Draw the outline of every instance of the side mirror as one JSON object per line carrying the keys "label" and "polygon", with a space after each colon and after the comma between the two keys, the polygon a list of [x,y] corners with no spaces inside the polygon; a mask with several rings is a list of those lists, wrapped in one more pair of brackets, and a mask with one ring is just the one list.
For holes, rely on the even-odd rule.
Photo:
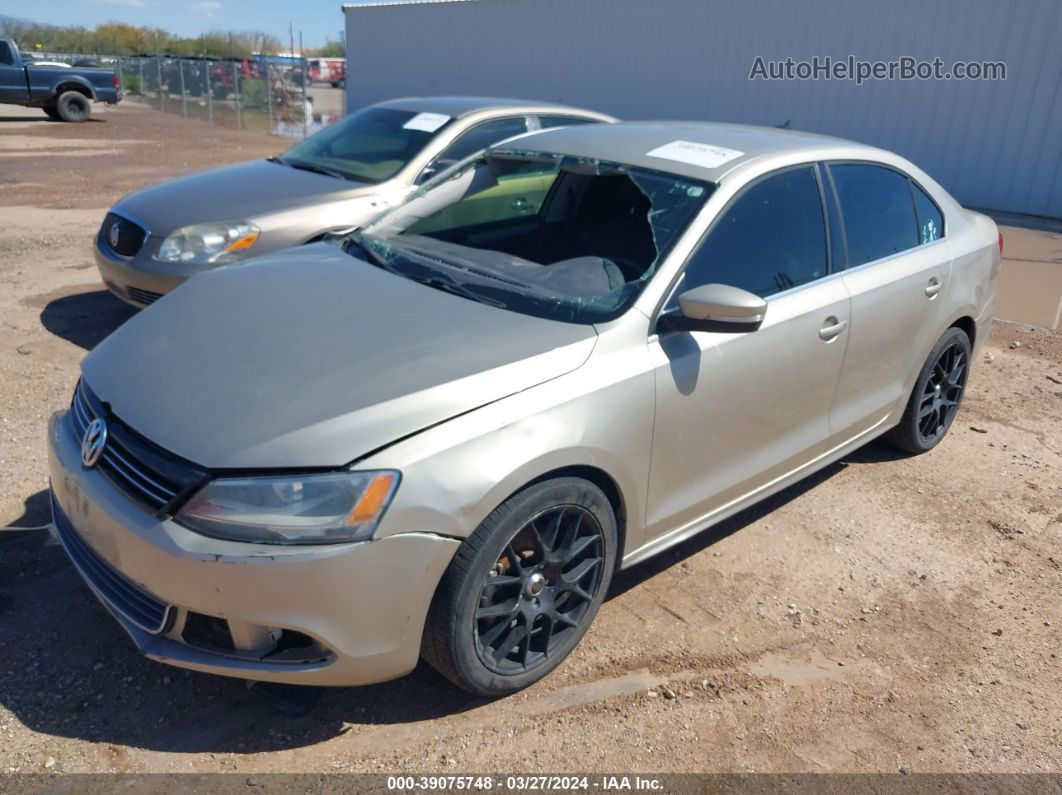
{"label": "side mirror", "polygon": [[418,174],[413,183],[418,186],[423,184],[433,177],[438,173],[437,167],[433,164],[429,164]]}
{"label": "side mirror", "polygon": [[755,330],[761,325],[767,310],[767,302],[762,298],[744,289],[722,284],[706,284],[681,293],[678,298],[680,314],[663,315],[660,319],[660,325],[665,330],[738,332]]}
{"label": "side mirror", "polygon": [[426,166],[420,173],[416,179],[415,184],[420,185],[459,162],[458,160],[450,159],[438,159]]}

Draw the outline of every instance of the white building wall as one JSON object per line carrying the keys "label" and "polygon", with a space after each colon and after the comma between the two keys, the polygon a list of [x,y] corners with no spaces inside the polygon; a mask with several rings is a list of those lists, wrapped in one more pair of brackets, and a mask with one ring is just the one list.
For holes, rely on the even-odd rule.
{"label": "white building wall", "polygon": [[[791,127],[849,138],[897,151],[923,167],[966,205],[1062,218],[1062,2],[1052,0],[887,0],[878,3],[859,0],[468,0],[464,2],[399,3],[347,7],[348,108],[398,96],[449,93],[523,97],[583,105],[627,118],[705,119],[773,125],[790,120]],[[922,59],[1001,61],[1007,63],[1007,81],[812,81],[774,82],[748,79],[754,58],[807,60],[816,55],[844,58],[851,54],[861,60],[887,60],[909,55]]]}

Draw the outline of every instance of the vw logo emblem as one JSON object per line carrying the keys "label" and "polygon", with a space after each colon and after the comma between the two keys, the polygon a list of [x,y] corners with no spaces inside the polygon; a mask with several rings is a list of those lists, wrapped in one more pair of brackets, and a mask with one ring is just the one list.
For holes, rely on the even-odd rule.
{"label": "vw logo emblem", "polygon": [[102,453],[107,440],[108,430],[105,421],[101,418],[96,418],[87,427],[81,443],[81,456],[84,466],[91,468],[96,464]]}
{"label": "vw logo emblem", "polygon": [[107,239],[111,247],[114,248],[119,244],[120,238],[120,229],[119,224],[116,222],[109,227]]}

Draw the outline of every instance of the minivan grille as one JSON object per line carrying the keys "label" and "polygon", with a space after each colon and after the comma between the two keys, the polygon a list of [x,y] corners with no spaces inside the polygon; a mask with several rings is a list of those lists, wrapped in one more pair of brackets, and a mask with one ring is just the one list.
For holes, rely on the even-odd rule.
{"label": "minivan grille", "polygon": [[[161,511],[188,489],[204,481],[206,473],[190,464],[179,459],[136,435],[116,418],[107,415],[108,434],[106,444],[96,465],[128,496],[155,512]],[[70,413],[73,433],[79,441],[84,438],[85,431],[92,420],[104,414],[103,407],[82,381],[75,390]]]}
{"label": "minivan grille", "polygon": [[[132,257],[140,251],[147,237],[147,231],[134,222],[114,213],[107,213],[99,232],[99,241],[121,256]],[[117,234],[116,240],[112,243],[112,231]]]}
{"label": "minivan grille", "polygon": [[54,524],[61,543],[80,574],[111,608],[144,631],[156,635],[165,630],[171,607],[131,581],[115,570],[86,543],[72,526],[53,496],[51,503]]}

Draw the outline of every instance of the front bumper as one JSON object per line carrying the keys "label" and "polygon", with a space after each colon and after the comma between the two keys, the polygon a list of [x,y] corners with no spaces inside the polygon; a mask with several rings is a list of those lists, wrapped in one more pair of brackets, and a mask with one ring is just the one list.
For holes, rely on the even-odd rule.
{"label": "front bumper", "polygon": [[98,234],[94,249],[96,265],[105,284],[111,292],[124,301],[136,307],[144,307],[154,302],[187,279],[190,274],[185,266],[159,262],[151,256],[151,252],[158,242],[149,238],[139,253],[132,257],[123,257],[110,250],[105,242],[100,241]]}
{"label": "front bumper", "polygon": [[[418,661],[425,616],[437,585],[460,541],[427,533],[400,534],[370,542],[312,547],[285,547],[220,541],[193,533],[166,516],[155,517],[129,499],[98,469],[83,467],[68,415],[58,412],[49,422],[49,461],[55,517],[77,536],[59,536],[80,573],[144,655],[154,660],[198,671],[265,681],[312,685],[363,685],[392,679],[410,672]],[[227,629],[235,647],[227,649],[189,639],[189,628],[204,617]],[[156,627],[129,606],[138,594],[147,602],[154,600],[165,608],[163,618]],[[279,650],[285,637],[313,641],[301,648]]]}

